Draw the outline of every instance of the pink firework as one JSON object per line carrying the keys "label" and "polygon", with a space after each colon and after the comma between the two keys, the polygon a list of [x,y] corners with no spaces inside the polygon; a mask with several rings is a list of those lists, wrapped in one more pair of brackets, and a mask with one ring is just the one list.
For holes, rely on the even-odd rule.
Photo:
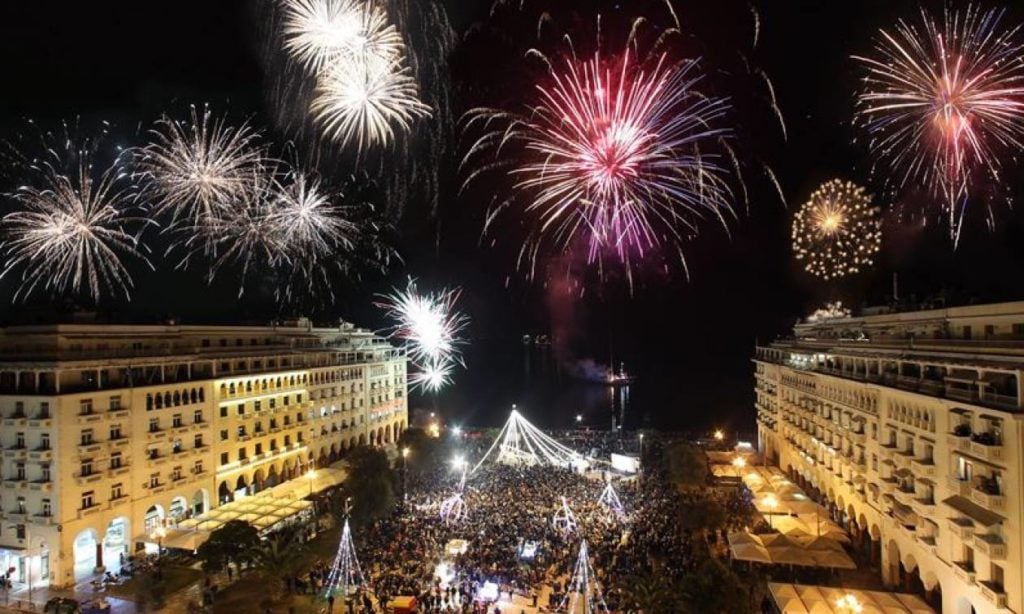
{"label": "pink firework", "polygon": [[922,9],[920,26],[899,20],[893,33],[883,30],[872,57],[855,57],[866,69],[863,89],[858,96],[858,121],[870,135],[870,147],[878,163],[889,170],[889,185],[897,189],[916,184],[927,185],[943,202],[954,244],[958,242],[967,200],[974,196],[972,183],[985,176],[996,185],[1005,158],[1023,146],[1024,138],[1024,48],[1018,36],[1021,27],[1001,29],[1002,11],[983,11],[974,5],[961,12],[947,10],[940,23]]}
{"label": "pink firework", "polygon": [[[696,221],[708,214],[721,219],[730,208],[731,195],[716,157],[708,154],[729,131],[716,126],[729,108],[724,100],[703,95],[695,89],[701,78],[694,60],[673,65],[662,56],[648,68],[626,51],[616,61],[605,63],[598,54],[585,63],[566,57],[560,69],[552,68],[550,85],[537,87],[525,113],[520,114],[484,109],[472,111],[467,127],[479,122],[490,129],[473,143],[462,164],[483,163],[483,167],[470,174],[468,182],[480,173],[497,166],[507,169],[516,180],[513,191],[521,199],[531,232],[521,251],[520,263],[534,271],[539,255],[569,253],[582,241],[586,246],[589,263],[600,263],[606,255],[614,255],[631,275],[633,263],[650,253],[668,247],[682,258],[682,241],[696,230]],[[498,161],[487,160],[485,152],[492,152]]]}

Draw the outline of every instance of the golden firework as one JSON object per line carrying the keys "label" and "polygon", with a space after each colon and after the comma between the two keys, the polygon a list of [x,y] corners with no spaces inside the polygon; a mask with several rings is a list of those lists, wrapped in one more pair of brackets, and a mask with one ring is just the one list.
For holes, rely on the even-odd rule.
{"label": "golden firework", "polygon": [[881,244],[881,221],[879,211],[863,188],[851,182],[834,179],[823,183],[794,215],[792,233],[794,254],[797,260],[803,261],[805,271],[824,280],[833,280],[857,273],[872,266]]}

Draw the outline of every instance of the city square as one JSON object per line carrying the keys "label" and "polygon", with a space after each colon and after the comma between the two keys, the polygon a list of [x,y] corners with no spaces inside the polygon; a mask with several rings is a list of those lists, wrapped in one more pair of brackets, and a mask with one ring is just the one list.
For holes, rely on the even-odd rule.
{"label": "city square", "polygon": [[1011,614],[1024,612],[1024,266],[1024,7],[1005,0],[179,0],[172,3],[37,1],[0,3],[0,47],[6,87],[0,102],[0,614],[413,614]]}

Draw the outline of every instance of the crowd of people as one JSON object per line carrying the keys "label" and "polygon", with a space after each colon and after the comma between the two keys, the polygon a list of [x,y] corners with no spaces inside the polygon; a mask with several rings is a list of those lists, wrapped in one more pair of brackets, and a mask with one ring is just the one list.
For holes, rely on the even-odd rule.
{"label": "crowd of people", "polygon": [[[494,612],[495,592],[507,602],[512,594],[544,611],[559,611],[578,590],[572,575],[583,538],[587,540],[592,567],[596,574],[589,589],[592,598],[598,598],[595,588],[600,587],[600,597],[611,612],[622,610],[628,598],[622,591],[622,580],[655,568],[677,579],[694,564],[694,537],[669,520],[677,513],[679,492],[666,486],[656,474],[642,477],[617,477],[612,481],[623,507],[624,515],[599,501],[610,475],[602,465],[583,473],[548,465],[514,465],[485,464],[467,478],[464,490],[465,515],[442,517],[441,502],[459,490],[459,472],[446,465],[411,479],[404,509],[363,529],[356,539],[359,557],[376,603],[384,605],[397,595],[416,596],[421,609],[428,612]],[[554,520],[563,508],[563,497],[574,518],[576,526],[569,529]],[[454,539],[468,542],[464,552],[450,552],[448,546]],[[609,448],[604,441],[583,442],[577,439],[565,443]]]}

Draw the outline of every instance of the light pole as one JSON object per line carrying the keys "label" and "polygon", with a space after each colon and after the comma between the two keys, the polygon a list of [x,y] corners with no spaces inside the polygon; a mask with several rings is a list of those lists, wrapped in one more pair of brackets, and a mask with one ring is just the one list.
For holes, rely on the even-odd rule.
{"label": "light pole", "polygon": [[166,535],[166,529],[162,526],[158,526],[152,531],[151,538],[157,541],[158,545],[158,559],[162,558],[162,543],[163,539]]}
{"label": "light pole", "polygon": [[724,432],[720,429],[716,429],[713,434],[714,439],[718,442],[722,442],[724,439]]}
{"label": "light pole", "polygon": [[311,469],[307,471],[306,476],[309,480],[309,484],[310,488],[309,493],[311,499],[314,493],[313,489],[316,473],[315,469]]}
{"label": "light pole", "polygon": [[639,433],[639,454],[641,465],[643,461],[643,445],[644,435],[641,431],[641,433]]}
{"label": "light pole", "polygon": [[407,459],[410,452],[410,447],[403,447],[401,452],[402,458],[402,498],[404,504],[407,498]]}
{"label": "light pole", "polygon": [[779,503],[777,498],[773,494],[769,494],[764,497],[762,502],[765,507],[769,510],[768,516],[770,529],[774,530],[773,529],[772,515],[777,507]]}

